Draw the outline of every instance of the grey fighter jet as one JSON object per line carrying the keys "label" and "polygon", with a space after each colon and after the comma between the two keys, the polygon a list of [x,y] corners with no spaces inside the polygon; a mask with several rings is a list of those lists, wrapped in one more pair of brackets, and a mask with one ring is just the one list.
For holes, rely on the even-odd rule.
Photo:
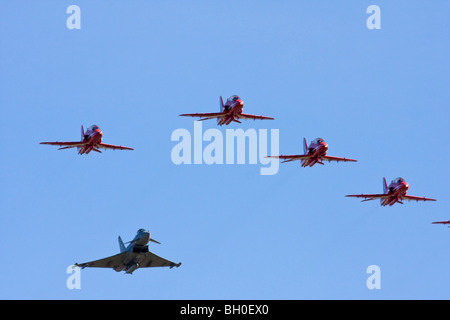
{"label": "grey fighter jet", "polygon": [[158,267],[168,267],[172,268],[181,266],[181,262],[177,264],[156,255],[149,251],[148,246],[148,242],[151,241],[160,244],[160,243],[150,237],[150,232],[140,228],[133,240],[128,242],[129,244],[126,248],[120,236],[118,238],[121,253],[110,257],[80,264],[76,263],[75,266],[81,267],[83,269],[87,267],[104,268],[112,268],[118,272],[123,271],[127,274],[132,274],[137,268]]}

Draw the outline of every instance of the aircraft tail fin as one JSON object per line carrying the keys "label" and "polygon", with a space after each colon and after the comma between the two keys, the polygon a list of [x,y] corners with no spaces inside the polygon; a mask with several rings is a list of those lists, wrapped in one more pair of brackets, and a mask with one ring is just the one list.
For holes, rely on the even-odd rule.
{"label": "aircraft tail fin", "polygon": [[[84,137],[85,133],[83,125],[81,125],[81,141],[84,141]],[[80,151],[81,147],[77,147],[77,150]]]}
{"label": "aircraft tail fin", "polygon": [[[224,110],[224,105],[223,100],[221,95],[219,100],[220,104],[220,112],[222,113]],[[221,118],[217,118],[217,123],[219,123],[220,119]]]}
{"label": "aircraft tail fin", "polygon": [[223,100],[221,95],[220,98],[220,112],[223,112],[224,109],[224,105]]}
{"label": "aircraft tail fin", "polygon": [[120,250],[121,253],[127,250],[126,249],[126,248],[120,236],[119,235],[118,239]]}
{"label": "aircraft tail fin", "polygon": [[304,138],[304,139],[303,143],[304,141],[303,147],[305,156],[308,152],[308,145],[306,141],[306,138]]}
{"label": "aircraft tail fin", "polygon": [[[388,193],[388,186],[385,178],[383,176],[383,193],[386,194]],[[383,203],[385,203],[386,199],[382,199],[384,198],[380,199],[380,204],[383,205]],[[385,205],[387,204],[384,204]]]}

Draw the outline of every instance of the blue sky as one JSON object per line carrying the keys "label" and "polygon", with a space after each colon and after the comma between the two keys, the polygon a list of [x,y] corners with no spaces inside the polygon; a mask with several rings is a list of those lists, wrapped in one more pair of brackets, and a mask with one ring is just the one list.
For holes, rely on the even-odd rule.
{"label": "blue sky", "polygon": [[[0,123],[2,130],[0,166],[0,246],[1,250],[0,299],[449,299],[449,229],[430,222],[450,219],[448,149],[445,144],[449,134],[449,66],[450,2],[444,1],[216,1],[86,1],[1,1],[0,20]],[[174,165],[170,156],[175,143],[170,138],[173,131],[182,127],[193,133],[193,120],[177,115],[190,112],[216,112],[220,95],[226,97],[238,93],[245,103],[244,112],[275,117],[274,121],[234,123],[227,128],[279,129],[281,154],[302,153],[302,140],[322,137],[329,145],[328,155],[356,158],[358,163],[341,163],[302,169],[298,163],[281,164],[277,175],[260,176],[260,165]],[[170,260],[183,263],[181,268],[139,269],[131,276],[104,269],[84,269],[81,274],[81,290],[68,290],[66,266],[118,254],[117,235],[129,242],[139,228],[147,228],[162,245],[150,244],[150,251]],[[40,141],[79,140],[80,125],[98,124],[104,133],[104,142],[134,147],[134,151],[111,151],[80,156],[75,151],[40,145]],[[346,198],[345,194],[382,192],[382,177],[389,181],[399,176],[406,178],[412,195],[436,198],[438,202],[398,204],[392,207]],[[81,30],[68,30],[66,8],[74,3],[81,8]],[[368,30],[366,7],[374,4],[381,8],[381,30]],[[366,267],[377,264],[381,271],[381,290],[368,290]],[[202,129],[218,128],[214,121],[205,121]]]}

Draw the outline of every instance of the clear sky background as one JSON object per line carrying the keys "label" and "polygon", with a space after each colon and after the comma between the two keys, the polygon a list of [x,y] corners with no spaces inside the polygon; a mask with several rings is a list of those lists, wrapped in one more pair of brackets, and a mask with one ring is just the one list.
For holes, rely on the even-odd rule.
{"label": "clear sky background", "polygon": [[[0,299],[450,299],[450,229],[430,222],[450,219],[449,179],[449,110],[450,2],[446,0],[424,1],[73,1],[0,1],[0,127],[2,132],[0,166]],[[169,154],[176,143],[169,138],[174,130],[182,127],[193,133],[193,119],[177,116],[182,113],[218,111],[218,96],[226,97],[238,93],[245,103],[244,112],[276,117],[274,121],[232,123],[228,128],[280,129],[280,154],[301,153],[303,136],[309,141],[321,136],[329,145],[329,155],[359,159],[357,163],[330,163],[302,169],[298,162],[281,164],[277,176],[260,176],[260,165],[174,165]],[[106,269],[83,269],[80,290],[66,288],[67,266],[118,254],[117,235],[129,242],[139,228],[147,228],[162,245],[150,244],[151,251],[174,262],[183,262],[180,268],[139,269],[131,276]],[[134,147],[135,151],[107,151],[80,156],[73,150],[57,151],[57,147],[39,145],[41,141],[77,141],[82,123],[86,127],[97,123],[104,133],[104,142]],[[438,202],[396,204],[392,207],[381,207],[378,201],[363,202],[343,196],[347,194],[382,192],[382,177],[389,181],[400,175],[410,184],[408,194],[436,198]],[[81,8],[81,30],[68,30],[66,8],[73,3]],[[374,4],[381,8],[381,30],[368,30],[366,7]],[[368,290],[366,267],[377,264],[381,270],[381,290]],[[204,121],[203,129],[218,128],[215,121]]]}

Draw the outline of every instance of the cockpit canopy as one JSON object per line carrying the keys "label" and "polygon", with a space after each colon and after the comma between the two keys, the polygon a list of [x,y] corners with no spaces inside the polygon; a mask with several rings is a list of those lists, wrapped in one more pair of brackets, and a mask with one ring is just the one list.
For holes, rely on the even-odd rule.
{"label": "cockpit canopy", "polygon": [[91,126],[87,129],[90,131],[94,131],[100,128],[98,126],[94,124],[94,125]]}
{"label": "cockpit canopy", "polygon": [[391,182],[396,183],[401,183],[405,181],[403,178],[399,177],[396,178]]}
{"label": "cockpit canopy", "polygon": [[232,102],[233,102],[239,99],[240,99],[240,97],[236,95],[234,95],[230,97],[226,100]]}
{"label": "cockpit canopy", "polygon": [[321,138],[317,138],[313,140],[312,143],[317,144],[319,144],[325,141]]}

